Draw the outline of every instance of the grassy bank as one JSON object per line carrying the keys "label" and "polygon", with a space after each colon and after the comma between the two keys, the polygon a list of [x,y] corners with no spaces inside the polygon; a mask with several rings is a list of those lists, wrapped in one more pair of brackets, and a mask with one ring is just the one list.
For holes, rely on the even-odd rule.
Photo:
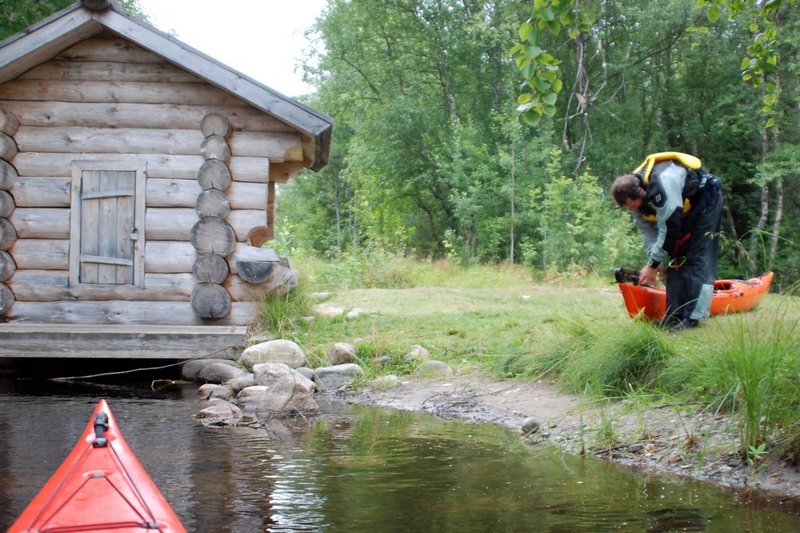
{"label": "grassy bank", "polygon": [[[767,453],[797,462],[800,454],[800,299],[790,295],[768,295],[757,310],[744,314],[715,317],[699,328],[675,335],[629,318],[610,274],[604,279],[590,276],[534,278],[528,270],[511,266],[459,266],[443,262],[418,262],[403,257],[349,257],[335,263],[307,257],[295,261],[302,274],[299,290],[264,304],[264,329],[271,335],[294,340],[303,347],[312,364],[324,365],[325,352],[338,341],[356,343],[357,355],[369,378],[386,373],[405,373],[414,370],[404,357],[415,344],[423,346],[436,358],[456,367],[476,367],[505,379],[550,379],[562,384],[567,391],[597,398],[637,402],[652,401],[692,402],[714,412],[734,413],[739,422],[741,459],[763,458]],[[313,312],[318,305],[340,308],[346,312],[329,318]],[[379,368],[372,363],[379,356],[389,356],[390,363]],[[357,317],[347,318],[350,310],[357,310]]]}

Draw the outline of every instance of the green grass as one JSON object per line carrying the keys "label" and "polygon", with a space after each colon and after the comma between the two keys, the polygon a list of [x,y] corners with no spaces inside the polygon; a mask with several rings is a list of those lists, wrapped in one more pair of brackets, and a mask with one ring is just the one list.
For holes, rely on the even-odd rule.
{"label": "green grass", "polygon": [[[419,261],[382,255],[367,258],[363,254],[332,262],[307,257],[294,263],[304,274],[297,292],[263,304],[263,328],[269,335],[293,339],[301,345],[312,364],[323,364],[326,352],[336,342],[351,342],[357,346],[357,356],[367,379],[390,373],[405,374],[416,368],[403,357],[416,344],[424,346],[432,356],[457,368],[476,368],[506,379],[548,379],[557,381],[570,391],[598,398],[676,398],[738,415],[743,456],[767,442],[771,450],[796,460],[800,455],[800,301],[796,296],[769,295],[755,312],[715,317],[698,328],[677,335],[629,318],[610,272],[607,279],[557,277],[536,281],[528,270],[514,266],[479,265],[466,267],[442,262]],[[357,318],[314,316],[313,320],[303,319],[313,314],[312,292],[325,290],[332,293],[326,304],[364,311]],[[374,363],[377,357],[384,357],[384,365]]]}

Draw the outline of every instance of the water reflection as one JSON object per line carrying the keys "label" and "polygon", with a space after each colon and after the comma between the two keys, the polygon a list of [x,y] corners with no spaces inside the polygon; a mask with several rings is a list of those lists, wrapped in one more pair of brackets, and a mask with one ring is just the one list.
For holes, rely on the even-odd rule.
{"label": "water reflection", "polygon": [[79,436],[99,395],[106,396],[127,440],[189,531],[238,532],[265,531],[476,531],[570,531],[800,531],[800,518],[775,510],[738,506],[732,494],[694,483],[676,484],[657,477],[640,476],[600,461],[567,456],[552,449],[526,447],[516,435],[499,428],[440,420],[426,415],[336,404],[324,405],[323,416],[271,422],[258,427],[209,428],[196,424],[192,417],[199,407],[193,387],[157,394],[133,387],[90,389],[69,387],[47,395],[17,385],[0,393],[0,530],[7,527],[59,464]]}

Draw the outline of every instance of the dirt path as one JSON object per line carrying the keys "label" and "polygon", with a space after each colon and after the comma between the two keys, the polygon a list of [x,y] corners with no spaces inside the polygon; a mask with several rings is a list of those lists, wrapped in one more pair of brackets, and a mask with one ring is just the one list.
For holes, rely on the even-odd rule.
{"label": "dirt path", "polygon": [[581,451],[643,471],[654,472],[678,478],[692,478],[709,482],[736,491],[742,500],[783,507],[792,512],[800,512],[800,473],[797,468],[776,464],[745,465],[733,454],[737,444],[735,422],[725,417],[698,411],[695,405],[666,405],[635,409],[617,404],[589,405],[578,397],[560,393],[555,385],[542,382],[494,381],[482,374],[461,374],[441,381],[402,377],[394,387],[365,386],[355,390],[335,393],[337,397],[348,402],[417,411],[424,411],[444,418],[459,419],[477,423],[492,423],[522,431],[523,425],[539,426],[526,437],[531,446],[546,442],[574,453]]}

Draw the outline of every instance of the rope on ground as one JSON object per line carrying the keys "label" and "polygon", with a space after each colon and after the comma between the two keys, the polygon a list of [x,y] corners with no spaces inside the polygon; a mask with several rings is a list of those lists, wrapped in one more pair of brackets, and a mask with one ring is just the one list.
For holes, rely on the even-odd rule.
{"label": "rope on ground", "polygon": [[154,370],[159,370],[176,366],[182,365],[188,361],[198,359],[209,358],[220,353],[225,352],[232,348],[238,348],[232,345],[218,350],[181,360],[177,362],[164,365],[148,367],[142,367],[119,371],[99,373],[90,375],[62,377],[49,378],[49,380],[58,382],[80,380],[111,376]]}

